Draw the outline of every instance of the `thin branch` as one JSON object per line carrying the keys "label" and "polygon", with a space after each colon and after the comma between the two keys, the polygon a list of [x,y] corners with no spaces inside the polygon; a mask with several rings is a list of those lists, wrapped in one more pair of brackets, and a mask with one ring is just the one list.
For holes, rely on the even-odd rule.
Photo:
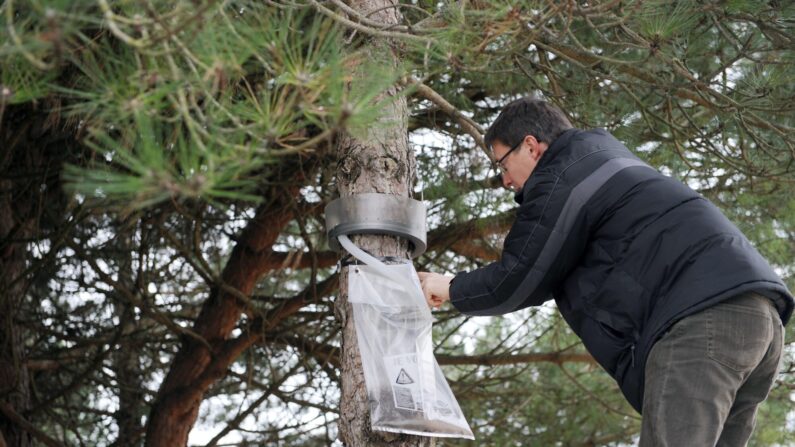
{"label": "thin branch", "polygon": [[321,13],[349,27],[370,35],[394,39],[401,39],[417,41],[424,43],[435,43],[432,39],[411,34],[398,32],[386,31],[367,26],[350,20],[331,10],[325,7],[315,0],[309,0],[309,4],[313,5]]}
{"label": "thin branch", "polygon": [[407,85],[413,86],[417,91],[419,95],[435,104],[458,123],[466,133],[470,135],[475,141],[479,148],[480,147],[493,164],[495,160],[493,155],[487,147],[483,139],[484,130],[475,122],[465,115],[430,87],[414,79],[407,80]]}
{"label": "thin branch", "polygon": [[[247,409],[241,412],[228,422],[225,427],[208,442],[204,447],[211,447],[216,446],[219,441],[231,431],[238,428],[241,422],[253,412],[272,395],[276,392],[281,385],[287,380],[293,377],[293,374],[303,365],[299,362],[286,372],[279,378],[275,380],[268,386],[260,386],[264,391]],[[240,376],[228,370],[228,373],[240,378]],[[259,383],[257,385],[263,385]]]}
{"label": "thin branch", "polygon": [[36,57],[24,48],[24,45],[21,39],[16,32],[16,29],[14,23],[14,13],[13,0],[7,0],[5,7],[6,22],[8,33],[18,50],[23,56],[26,59],[33,65],[40,70],[48,70],[53,68],[53,64],[44,62]]}
{"label": "thin branch", "polygon": [[411,31],[408,27],[400,25],[386,25],[377,21],[373,20],[368,17],[363,15],[340,0],[329,0],[334,4],[348,14],[354,17],[364,25],[379,29],[389,29],[393,31],[406,32]]}
{"label": "thin branch", "polygon": [[6,418],[30,434],[36,439],[49,447],[65,447],[60,442],[38,429],[32,424],[14,410],[10,405],[5,402],[0,401],[0,413]]}
{"label": "thin branch", "polygon": [[[90,256],[83,256],[83,258],[97,274],[101,280],[112,287],[128,300],[132,304],[139,309],[142,313],[167,327],[179,335],[187,336],[197,341],[210,352],[212,352],[212,348],[206,339],[189,328],[185,328],[177,324],[164,314],[152,309],[143,302],[125,287],[113,279],[112,277],[99,267],[95,259]],[[65,244],[78,253],[83,253],[82,249],[75,244],[72,240]]]}

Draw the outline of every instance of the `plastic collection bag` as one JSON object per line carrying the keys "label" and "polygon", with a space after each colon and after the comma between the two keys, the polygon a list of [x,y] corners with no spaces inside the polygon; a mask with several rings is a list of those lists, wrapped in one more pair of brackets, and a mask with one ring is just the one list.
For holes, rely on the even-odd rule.
{"label": "plastic collection bag", "polygon": [[349,274],[348,294],[352,309],[370,406],[373,430],[437,437],[475,438],[434,356],[431,334],[433,318],[423,294],[417,273],[411,263],[392,265],[385,264],[361,250],[344,235],[339,237],[340,244],[350,253],[365,264],[352,267]]}

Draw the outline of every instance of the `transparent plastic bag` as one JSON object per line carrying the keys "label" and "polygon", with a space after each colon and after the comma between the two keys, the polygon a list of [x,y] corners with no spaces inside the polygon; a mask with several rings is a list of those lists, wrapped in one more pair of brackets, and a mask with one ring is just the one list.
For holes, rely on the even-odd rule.
{"label": "transparent plastic bag", "polygon": [[370,407],[373,430],[437,437],[475,438],[434,356],[431,334],[433,318],[422,291],[418,277],[412,263],[387,265],[359,249],[345,236],[339,236],[340,243],[352,255],[366,264],[351,268],[348,278],[348,294],[352,309]]}

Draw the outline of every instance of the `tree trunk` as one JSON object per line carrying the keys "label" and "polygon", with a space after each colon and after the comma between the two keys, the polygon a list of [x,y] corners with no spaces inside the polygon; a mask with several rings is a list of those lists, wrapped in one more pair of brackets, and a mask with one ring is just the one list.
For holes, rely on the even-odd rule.
{"label": "tree trunk", "polygon": [[[359,138],[349,135],[342,136],[337,144],[338,158],[337,182],[341,196],[372,192],[391,194],[407,197],[411,194],[415,161],[408,145],[408,108],[405,98],[401,97],[395,99],[384,113],[381,121],[368,129],[367,135]],[[342,327],[341,397],[339,425],[339,436],[344,444],[355,447],[384,445],[397,446],[420,446],[433,445],[433,438],[371,431],[369,406],[351,308],[347,297],[348,269],[344,267],[340,276],[340,291],[335,310]],[[408,256],[408,241],[388,236],[363,235],[353,238],[356,244],[377,256]],[[399,9],[389,5],[398,5],[394,0],[356,0],[349,3],[352,7],[371,19],[387,24],[398,24],[401,20]],[[387,41],[375,39],[369,43],[368,53],[372,58],[396,66],[399,60]],[[397,94],[397,88],[384,93],[393,96]],[[355,93],[356,87],[355,79],[350,87]]]}
{"label": "tree trunk", "polygon": [[[0,410],[0,447],[25,447],[33,444],[31,431],[36,431],[36,420],[27,420],[28,412],[32,407],[32,380],[27,367],[27,353],[24,343],[28,330],[22,322],[24,311],[37,304],[37,296],[31,292],[34,276],[25,270],[29,268],[29,241],[62,229],[64,217],[67,213],[67,202],[60,185],[60,171],[64,162],[79,151],[74,132],[75,128],[62,122],[59,101],[47,98],[33,104],[17,105],[0,104]],[[41,276],[36,281],[46,281]]]}
{"label": "tree trunk", "polygon": [[[7,403],[19,415],[30,409],[29,376],[25,363],[22,328],[16,323],[17,313],[24,294],[24,285],[22,281],[11,284],[25,271],[25,244],[13,240],[19,238],[18,229],[25,227],[26,222],[16,222],[14,218],[15,214],[12,204],[12,195],[9,191],[13,186],[11,181],[2,180],[0,184],[0,235],[0,288],[0,401]],[[15,423],[0,415],[0,432],[8,447],[22,447],[31,445],[30,435]]]}
{"label": "tree trunk", "polygon": [[[0,405],[7,404],[16,415],[24,417],[24,413],[31,408],[29,373],[27,369],[23,341],[23,328],[17,321],[18,313],[25,294],[26,284],[22,276],[26,266],[26,238],[33,234],[32,225],[30,197],[24,197],[25,179],[11,180],[13,172],[23,172],[31,168],[29,162],[37,157],[37,151],[24,144],[16,144],[25,139],[30,123],[22,128],[8,123],[1,128],[0,145],[4,150],[0,155],[0,219]],[[0,412],[0,442],[4,441],[8,447],[25,447],[31,445],[31,436],[9,417]]]}

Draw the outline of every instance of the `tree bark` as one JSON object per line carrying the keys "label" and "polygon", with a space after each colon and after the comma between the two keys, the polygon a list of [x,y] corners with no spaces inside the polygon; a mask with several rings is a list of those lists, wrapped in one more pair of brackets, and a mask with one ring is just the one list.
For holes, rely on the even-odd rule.
{"label": "tree bark", "polygon": [[[26,267],[25,244],[14,240],[21,239],[20,234],[29,223],[16,221],[12,195],[13,182],[6,180],[0,180],[0,233],[0,286],[0,401],[7,403],[16,413],[23,414],[31,407],[30,395],[29,376],[25,360],[23,341],[23,328],[16,322],[18,310],[24,295],[24,283],[18,279]],[[17,424],[0,415],[0,431],[7,447],[25,447],[31,445],[30,435]]]}
{"label": "tree bark", "polygon": [[50,244],[56,239],[55,234],[63,230],[63,218],[68,214],[67,201],[60,184],[60,172],[64,162],[81,151],[75,137],[75,128],[61,120],[60,102],[49,97],[30,104],[14,105],[0,104],[0,406],[4,411],[0,412],[0,447],[28,447],[34,438],[47,445],[54,445],[58,442],[40,431],[28,411],[32,409],[32,383],[24,341],[28,334],[28,329],[22,322],[26,310],[38,304],[31,290],[39,282],[47,280],[40,275],[36,280],[27,270],[30,264],[29,241],[49,237]]}
{"label": "tree bark", "polygon": [[[32,185],[38,186],[37,179],[10,180],[12,172],[30,172],[36,165],[40,154],[35,145],[29,145],[26,137],[31,126],[30,118],[24,112],[17,116],[10,115],[0,130],[0,147],[4,148],[0,156],[0,223],[0,405],[5,404],[16,413],[23,416],[31,408],[30,379],[26,364],[23,340],[24,329],[17,321],[18,313],[25,295],[26,283],[22,277],[27,261],[25,240],[33,233],[33,225],[31,197],[26,197]],[[32,444],[31,435],[19,424],[0,414],[0,441],[9,447],[26,447]]]}
{"label": "tree bark", "polygon": [[[340,136],[337,149],[338,157],[337,180],[340,196],[372,192],[391,194],[407,197],[411,194],[414,177],[415,161],[408,143],[408,107],[404,97],[396,97],[390,104],[378,123],[368,128],[366,135],[357,137],[348,134]],[[341,379],[341,394],[339,428],[339,437],[346,446],[420,446],[433,445],[433,438],[372,431],[369,406],[351,308],[347,297],[348,268],[343,268],[340,277],[340,292],[335,304],[335,313],[342,326]],[[356,244],[377,256],[393,256],[408,257],[408,242],[391,236],[363,235],[352,238]],[[399,9],[395,0],[353,0],[349,5],[371,19],[387,25],[394,25],[401,21]],[[373,60],[381,60],[395,67],[399,61],[389,41],[374,39],[368,43],[367,54]],[[398,90],[394,88],[384,93],[391,96],[397,96]],[[357,88],[355,77],[350,87],[354,94]],[[366,75],[358,72],[357,77]]]}

